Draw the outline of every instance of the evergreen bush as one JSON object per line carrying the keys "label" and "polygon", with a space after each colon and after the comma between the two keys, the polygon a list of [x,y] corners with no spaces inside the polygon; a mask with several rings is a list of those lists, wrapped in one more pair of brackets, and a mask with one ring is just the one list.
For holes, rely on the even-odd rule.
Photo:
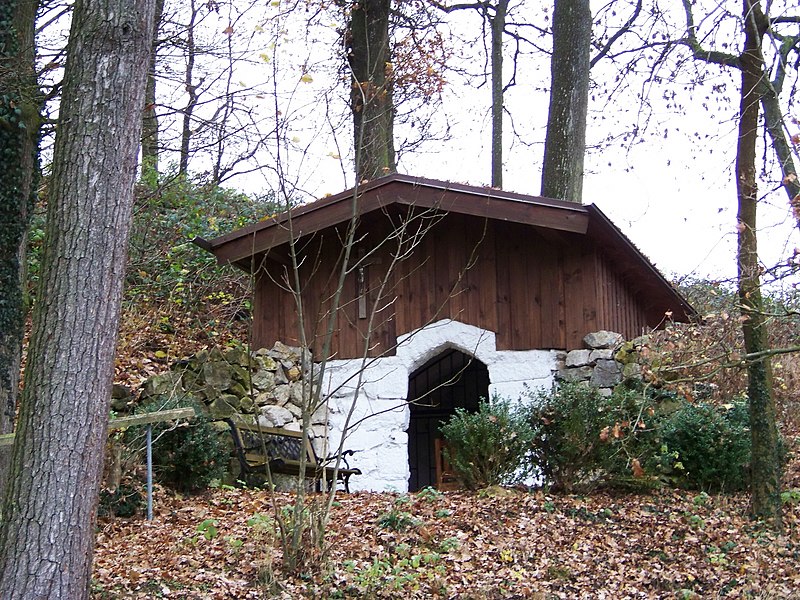
{"label": "evergreen bush", "polygon": [[[145,404],[136,411],[138,414],[189,407],[195,409],[196,417],[188,424],[177,427],[167,423],[155,423],[152,427],[152,452],[154,473],[161,483],[182,492],[196,492],[207,488],[213,481],[222,478],[228,462],[228,449],[196,400],[189,397],[179,397],[166,399],[157,398]],[[131,447],[144,448],[145,426],[137,426],[129,429],[126,433],[125,443]]]}
{"label": "evergreen bush", "polygon": [[479,489],[494,485],[510,484],[525,478],[529,474],[528,467],[532,464],[528,457],[533,439],[533,432],[525,409],[505,399],[495,397],[489,402],[481,401],[477,412],[471,413],[460,408],[440,429],[448,445],[445,453],[456,475],[468,489]]}
{"label": "evergreen bush", "polygon": [[547,482],[557,489],[586,491],[600,484],[619,483],[629,480],[632,472],[643,465],[653,443],[651,439],[653,411],[648,409],[634,391],[627,390],[617,392],[611,396],[604,396],[594,387],[580,383],[565,383],[548,392],[542,391],[531,394],[531,424],[535,432],[533,453]]}
{"label": "evergreen bush", "polygon": [[665,447],[676,454],[682,468],[676,472],[675,482],[682,487],[710,491],[739,491],[747,488],[749,480],[748,471],[751,455],[751,443],[747,402],[738,400],[728,405],[717,407],[703,402],[694,404],[685,401],[665,420],[661,429],[661,438]]}
{"label": "evergreen bush", "polygon": [[598,486],[646,488],[661,483],[692,489],[736,491],[748,486],[747,468],[750,458],[750,438],[746,403],[738,402],[723,406],[702,402],[691,403],[675,393],[652,389],[632,389],[619,386],[611,396],[604,396],[596,389],[584,384],[564,383],[551,391],[531,394],[530,422],[534,431],[532,456],[551,486],[569,491],[586,491]]}

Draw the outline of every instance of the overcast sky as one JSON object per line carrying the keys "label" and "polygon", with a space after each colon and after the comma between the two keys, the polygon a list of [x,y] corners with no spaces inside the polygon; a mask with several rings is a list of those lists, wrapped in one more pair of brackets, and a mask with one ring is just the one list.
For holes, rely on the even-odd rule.
{"label": "overcast sky", "polygon": [[[606,102],[605,85],[619,77],[619,66],[603,60],[592,71],[593,86],[588,129],[584,203],[596,203],[661,270],[670,277],[694,276],[721,279],[735,277],[736,205],[733,165],[735,156],[738,73],[724,74],[717,67],[688,66],[659,86],[645,84],[643,69],[624,77],[612,104]],[[279,157],[274,148],[258,159],[267,167],[259,174],[233,180],[228,184],[250,193],[276,188],[275,164],[279,161],[285,178],[296,181],[309,199],[338,192],[352,185],[352,127],[348,113],[346,86],[334,82],[348,80],[337,46],[342,41],[335,17],[324,17],[313,29],[303,26],[304,13],[295,11],[278,18],[282,4],[270,3],[252,11],[236,23],[235,35],[248,39],[255,64],[242,65],[234,78],[242,87],[264,85],[258,110],[278,112],[287,146]],[[431,109],[440,131],[449,129],[448,139],[422,145],[417,153],[402,154],[398,170],[411,175],[481,185],[490,183],[489,87],[473,76],[483,70],[485,58],[482,44],[469,45],[480,33],[480,21],[473,11],[461,11],[443,32],[460,38],[452,47],[455,63],[474,78],[448,71],[441,103],[432,109],[421,106],[420,115]],[[506,93],[505,189],[538,195],[548,106],[549,58],[544,51],[528,48],[517,63],[516,84]],[[781,179],[773,171],[761,182],[760,241],[763,262],[769,266],[787,258],[800,243],[782,190],[765,193]],[[210,37],[220,37],[232,18],[223,10],[206,21]],[[519,0],[516,5],[534,13],[515,17],[543,20],[542,6]],[[416,132],[413,126],[396,125],[397,145]],[[506,74],[510,74],[512,46],[507,44]],[[639,136],[624,138],[625,133],[638,126]],[[705,85],[691,85],[701,72]],[[543,46],[550,44],[545,36],[535,42]],[[627,19],[623,10],[615,18]]]}

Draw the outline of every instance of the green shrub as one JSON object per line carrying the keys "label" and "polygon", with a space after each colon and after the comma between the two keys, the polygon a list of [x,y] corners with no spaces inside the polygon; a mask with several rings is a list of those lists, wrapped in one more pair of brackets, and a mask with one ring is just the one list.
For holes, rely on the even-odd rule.
{"label": "green shrub", "polygon": [[[186,425],[177,427],[167,423],[153,423],[152,434],[153,441],[152,452],[154,473],[160,482],[180,491],[193,492],[205,489],[215,480],[222,477],[228,462],[228,450],[196,401],[192,398],[180,397],[166,400],[156,399],[144,405],[138,410],[137,414],[188,407],[195,408],[196,417]],[[126,444],[133,447],[144,448],[145,442],[145,426],[130,428],[126,435]]]}
{"label": "green shrub", "polygon": [[643,397],[634,390],[619,391],[608,397],[602,395],[596,388],[581,383],[565,383],[548,392],[540,391],[531,395],[531,424],[535,431],[533,455],[546,481],[555,488],[569,490],[587,490],[601,484],[629,482],[636,467],[641,468],[651,454],[654,411],[650,411]]}
{"label": "green shrub", "polygon": [[721,408],[705,403],[694,404],[683,401],[680,407],[665,419],[661,432],[661,438],[665,446],[675,453],[682,468],[675,476],[675,482],[683,488],[724,491],[745,490],[749,482],[748,470],[751,454],[748,407],[745,401],[737,401]]}
{"label": "green shrub", "polygon": [[599,485],[642,488],[664,483],[690,489],[741,490],[748,485],[747,468],[750,458],[750,440],[746,403],[738,402],[722,407],[702,402],[690,403],[679,395],[650,388],[644,390],[619,387],[608,398],[586,384],[563,384],[550,391],[532,395],[531,419],[535,434],[532,454],[547,482],[556,488],[585,491]]}
{"label": "green shrub", "polygon": [[532,463],[528,458],[534,433],[525,410],[507,400],[495,397],[489,402],[481,401],[477,412],[470,413],[462,409],[456,409],[456,413],[440,430],[449,445],[445,452],[457,476],[468,489],[478,489],[494,485],[509,484],[522,479],[529,474],[527,467]]}

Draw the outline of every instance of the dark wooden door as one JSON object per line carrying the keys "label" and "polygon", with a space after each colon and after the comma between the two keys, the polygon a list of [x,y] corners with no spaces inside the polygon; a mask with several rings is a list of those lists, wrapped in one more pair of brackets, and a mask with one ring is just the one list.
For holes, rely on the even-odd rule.
{"label": "dark wooden door", "polygon": [[436,439],[441,437],[439,430],[441,424],[447,421],[455,412],[456,408],[462,408],[470,412],[476,411],[480,400],[488,397],[489,376],[487,367],[479,361],[457,350],[450,349],[443,352],[412,373],[409,379],[410,423],[408,432],[409,438],[409,462],[410,470],[409,491],[416,491],[428,486],[436,487],[437,475]]}

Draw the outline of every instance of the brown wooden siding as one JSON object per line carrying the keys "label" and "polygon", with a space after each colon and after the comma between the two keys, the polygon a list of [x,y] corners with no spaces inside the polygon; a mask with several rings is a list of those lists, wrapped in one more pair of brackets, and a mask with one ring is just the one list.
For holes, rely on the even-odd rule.
{"label": "brown wooden siding", "polygon": [[[446,317],[496,332],[498,349],[569,349],[581,347],[584,334],[602,328],[636,336],[646,323],[645,310],[638,306],[636,296],[584,236],[568,233],[544,236],[538,229],[525,225],[450,213],[425,234],[413,252],[397,263],[377,305],[383,309],[375,315],[372,337],[367,337],[369,319],[358,318],[358,268],[348,274],[330,354],[335,358],[361,357],[367,344],[370,356],[394,353],[395,337]],[[329,307],[338,274],[344,231],[321,231],[304,245],[307,255],[300,272],[307,315],[308,343],[318,354],[321,350]],[[268,346],[278,339],[289,344],[299,344],[297,312],[293,298],[272,281],[282,279],[283,265],[267,260],[256,285],[254,313],[254,342],[259,346]],[[392,228],[386,215],[380,214],[363,222],[356,251],[375,252],[367,259],[368,317],[387,269],[401,252],[394,241],[385,242]],[[273,250],[280,257],[286,248]]]}
{"label": "brown wooden siding", "polygon": [[627,339],[631,339],[642,334],[648,327],[648,313],[637,294],[632,291],[624,278],[613,269],[609,261],[600,253],[596,253],[596,262],[598,270],[598,276],[596,280],[598,303],[598,329],[606,329],[616,331],[623,334]]}

